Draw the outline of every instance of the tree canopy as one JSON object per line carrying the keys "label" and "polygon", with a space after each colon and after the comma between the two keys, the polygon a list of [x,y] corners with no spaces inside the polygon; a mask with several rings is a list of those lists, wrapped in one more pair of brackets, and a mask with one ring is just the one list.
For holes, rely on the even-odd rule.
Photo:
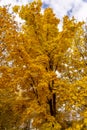
{"label": "tree canopy", "polygon": [[60,22],[60,19],[56,17],[52,9],[47,7],[42,14],[41,9],[42,3],[39,1],[35,2],[35,1],[29,4],[21,6],[16,6],[12,9],[15,13],[19,14],[19,17],[24,20],[24,22],[20,30],[14,19],[14,15],[10,14],[7,7],[0,7],[0,128],[3,130],[25,130],[30,129],[30,127],[39,129],[40,130],[85,130],[87,127],[87,32],[84,22],[77,22],[73,16],[71,19],[67,16],[64,16],[63,21],[62,31],[59,31],[58,26]]}

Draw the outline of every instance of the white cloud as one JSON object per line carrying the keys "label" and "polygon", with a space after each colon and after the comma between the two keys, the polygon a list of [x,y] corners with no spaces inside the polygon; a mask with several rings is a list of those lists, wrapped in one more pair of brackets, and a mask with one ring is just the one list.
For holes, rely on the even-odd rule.
{"label": "white cloud", "polygon": [[0,0],[0,5],[5,5],[9,4],[13,5],[17,4],[20,5],[25,4],[29,2],[32,2],[34,0]]}
{"label": "white cloud", "polygon": [[74,0],[76,1],[70,0],[41,0],[44,2],[48,4],[49,4],[49,6],[53,8],[54,11],[59,18],[62,18],[63,16],[68,14],[69,12],[71,17],[74,16],[75,16],[76,19],[81,20],[85,20],[87,16],[86,14],[87,10],[87,2],[85,2],[82,0]]}
{"label": "white cloud", "polygon": [[79,10],[77,12],[75,11],[74,10],[73,14],[78,20],[87,20],[87,12],[86,14],[87,10],[87,3],[83,2],[82,3]]}

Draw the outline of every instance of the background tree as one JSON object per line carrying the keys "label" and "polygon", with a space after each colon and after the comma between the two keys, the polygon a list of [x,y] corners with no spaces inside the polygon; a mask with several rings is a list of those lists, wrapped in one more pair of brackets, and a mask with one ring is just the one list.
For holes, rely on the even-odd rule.
{"label": "background tree", "polygon": [[[13,52],[14,49],[17,48],[18,40],[18,27],[15,21],[14,22],[14,18],[8,11],[8,7],[10,6],[6,6],[4,7],[0,7],[0,129],[3,130],[7,129],[10,130],[10,129],[15,128],[15,130],[17,125],[18,127],[20,123],[18,123],[20,119],[20,113],[22,113],[22,106],[24,103],[25,105],[24,101],[22,105],[20,103],[20,108],[19,110],[18,106],[20,102],[21,101],[17,101],[16,103],[17,94],[16,91],[17,87],[14,87],[12,84],[14,81],[17,71],[17,69],[15,72],[15,67],[13,63],[14,61],[14,59],[12,58],[10,58],[10,56]],[[18,89],[17,91],[19,91]]]}

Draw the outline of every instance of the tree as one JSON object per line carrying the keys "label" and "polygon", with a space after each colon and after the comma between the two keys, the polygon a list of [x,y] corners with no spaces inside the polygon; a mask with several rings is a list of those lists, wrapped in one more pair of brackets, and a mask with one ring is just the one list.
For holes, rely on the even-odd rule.
{"label": "tree", "polygon": [[[4,88],[10,92],[11,92],[11,96],[9,101],[14,114],[14,120],[18,121],[17,126],[21,127],[23,123],[26,124],[32,120],[32,127],[38,128],[42,130],[58,130],[67,129],[65,130],[74,129],[81,129],[86,127],[86,104],[87,91],[86,87],[87,83],[87,78],[86,74],[87,70],[86,62],[83,57],[85,53],[82,53],[82,48],[85,42],[84,37],[83,22],[76,22],[74,18],[70,19],[67,15],[63,19],[63,30],[60,32],[58,29],[58,25],[60,21],[54,14],[52,9],[50,8],[45,9],[43,15],[41,12],[41,7],[42,3],[40,2],[33,2],[27,5],[20,7],[16,6],[12,9],[25,21],[20,32],[19,33],[17,25],[13,27],[14,23],[9,22],[11,30],[11,36],[6,34],[4,35],[9,39],[3,42],[1,40],[1,49],[5,42],[6,48],[4,52],[1,50],[1,56],[0,60],[2,61],[0,65],[1,78],[0,83],[0,87],[2,91]],[[1,59],[3,55],[5,58]],[[4,93],[8,93],[7,92],[1,91]],[[0,32],[3,32],[2,28]],[[8,104],[7,100],[5,98],[6,102]],[[8,24],[5,22],[7,27]],[[60,76],[58,74],[59,72]]]}
{"label": "tree", "polygon": [[[23,111],[16,111],[15,113],[15,110],[18,110],[18,105],[16,104],[19,104],[18,101],[15,103],[14,102],[16,99],[16,95],[15,91],[16,91],[14,86],[12,84],[16,75],[15,76],[15,68],[13,64],[14,61],[15,60],[10,58],[11,53],[13,53],[13,47],[15,50],[15,46],[17,49],[18,37],[18,31],[17,33],[18,27],[15,21],[14,22],[14,18],[8,11],[8,6],[4,7],[0,7],[0,129],[5,130],[5,129],[12,130],[13,127],[18,124],[20,117],[19,113]],[[20,108],[22,108],[22,106],[20,103]],[[13,70],[14,72],[12,72]]]}

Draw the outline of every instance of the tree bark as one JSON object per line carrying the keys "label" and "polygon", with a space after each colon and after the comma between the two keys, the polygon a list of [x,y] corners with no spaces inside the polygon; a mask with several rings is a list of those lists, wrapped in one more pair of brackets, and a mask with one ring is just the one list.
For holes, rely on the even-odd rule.
{"label": "tree bark", "polygon": [[53,114],[55,118],[56,115],[56,94],[54,92],[53,97]]}
{"label": "tree bark", "polygon": [[53,98],[49,100],[50,113],[52,117],[53,116],[56,117],[56,94],[53,94],[52,97]]}

